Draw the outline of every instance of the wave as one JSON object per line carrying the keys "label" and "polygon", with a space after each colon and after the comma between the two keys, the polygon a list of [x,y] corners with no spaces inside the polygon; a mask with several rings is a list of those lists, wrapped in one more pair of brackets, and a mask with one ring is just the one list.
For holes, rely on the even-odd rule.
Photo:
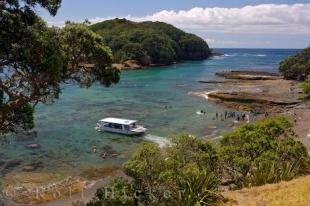
{"label": "wave", "polygon": [[242,56],[248,56],[261,57],[265,57],[268,55],[264,54],[256,54],[242,53],[232,53],[230,54],[226,54],[222,55],[225,57],[229,57]]}
{"label": "wave", "polygon": [[238,54],[224,54],[223,56],[227,57],[236,56]]}
{"label": "wave", "polygon": [[188,95],[191,95],[201,97],[205,99],[209,99],[209,94],[215,92],[217,92],[217,90],[213,90],[215,91],[201,92],[188,92]]}
{"label": "wave", "polygon": [[160,148],[166,147],[166,146],[170,144],[170,142],[167,138],[154,135],[148,134],[144,137],[147,140],[158,144]]}

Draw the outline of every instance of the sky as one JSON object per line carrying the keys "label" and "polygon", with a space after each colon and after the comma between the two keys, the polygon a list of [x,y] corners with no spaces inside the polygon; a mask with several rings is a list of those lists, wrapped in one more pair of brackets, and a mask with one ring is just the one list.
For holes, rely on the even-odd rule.
{"label": "sky", "polygon": [[62,5],[55,17],[50,16],[47,12],[39,8],[36,11],[51,25],[62,26],[66,20],[81,22],[88,18],[92,23],[114,18],[126,18],[135,21],[161,21],[169,23],[181,29],[198,35],[207,41],[210,47],[215,48],[303,48],[310,45],[310,0],[247,0],[163,0],[87,0],[62,0]]}

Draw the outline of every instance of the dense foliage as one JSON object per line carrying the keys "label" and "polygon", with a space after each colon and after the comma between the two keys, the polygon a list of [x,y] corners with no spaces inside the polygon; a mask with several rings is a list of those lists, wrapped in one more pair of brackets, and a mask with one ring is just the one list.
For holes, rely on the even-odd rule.
{"label": "dense foliage", "polygon": [[238,187],[254,185],[260,185],[268,183],[273,183],[282,180],[288,180],[301,173],[308,168],[308,163],[309,159],[307,151],[303,144],[294,139],[294,135],[291,130],[292,125],[285,117],[280,117],[276,118],[270,118],[254,123],[245,125],[225,135],[221,141],[221,145],[219,151],[222,163],[223,174]]}
{"label": "dense foliage", "polygon": [[146,143],[136,150],[131,159],[124,163],[124,170],[129,178],[125,179],[119,178],[109,183],[107,187],[98,190],[96,196],[87,206],[94,206],[105,205],[116,206],[161,205],[182,206],[216,205],[219,200],[218,188],[220,184],[236,188],[262,185],[268,183],[274,183],[283,180],[289,180],[299,175],[309,173],[309,156],[303,144],[295,140],[291,129],[292,123],[283,117],[276,117],[261,120],[255,123],[248,124],[228,133],[221,139],[219,147],[215,148],[211,144],[190,135],[179,135],[172,138],[169,146],[163,149],[154,144]]}
{"label": "dense foliage", "polygon": [[303,80],[307,79],[306,78],[310,73],[310,47],[307,47],[300,52],[295,55],[289,57],[281,62],[280,65],[279,70],[283,75],[286,79]]}
{"label": "dense foliage", "polygon": [[[81,85],[89,86],[93,81],[98,80],[107,86],[118,81],[119,77],[119,72],[115,69],[111,68],[112,56],[110,49],[104,45],[103,38],[93,32],[85,25],[81,25],[69,23],[62,29],[53,28],[47,27],[46,23],[38,17],[34,11],[35,7],[39,5],[48,10],[54,16],[60,6],[61,0],[34,0],[30,1],[22,0],[0,1],[0,133],[14,132],[18,130],[31,129],[33,126],[33,116],[34,106],[39,103],[48,103],[53,101],[59,95],[61,83],[68,80],[73,80]],[[93,64],[91,67],[85,65]]]}
{"label": "dense foliage", "polygon": [[183,60],[197,60],[206,59],[210,54],[210,50],[206,42],[202,39],[195,35],[186,33],[168,24],[160,22],[146,22],[138,23],[123,19],[114,19],[95,24],[91,26],[92,30],[100,34],[104,38],[104,42],[110,47],[115,55],[115,62],[122,62],[128,60],[135,60],[143,65],[147,65],[151,63],[156,64],[167,64]]}
{"label": "dense foliage", "polygon": [[[88,206],[105,205],[169,205],[188,206],[209,205],[216,202],[218,196],[217,191],[219,180],[219,172],[217,152],[213,146],[200,140],[190,135],[183,134],[172,138],[170,147],[162,150],[155,144],[144,144],[134,153],[132,158],[124,164],[124,169],[127,175],[133,178],[132,182],[122,179],[118,179],[108,185],[108,188],[99,190],[94,200],[87,204]],[[103,194],[111,191],[109,188],[114,188],[114,196],[119,198],[112,198]],[[122,198],[119,197],[121,191],[127,191],[125,196],[123,192]],[[134,190],[129,189],[130,184]]]}
{"label": "dense foliage", "polygon": [[301,88],[302,88],[304,93],[304,97],[302,98],[306,99],[310,99],[310,74],[309,74],[306,80],[301,84]]}

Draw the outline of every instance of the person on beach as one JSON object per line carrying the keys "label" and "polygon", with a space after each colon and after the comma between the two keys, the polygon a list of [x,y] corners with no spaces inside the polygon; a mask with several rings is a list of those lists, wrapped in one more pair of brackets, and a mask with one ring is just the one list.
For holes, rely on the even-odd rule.
{"label": "person on beach", "polygon": [[96,153],[97,151],[97,147],[94,145],[92,148],[93,153]]}
{"label": "person on beach", "polygon": [[238,113],[236,119],[239,123],[240,120],[240,117]]}
{"label": "person on beach", "polygon": [[216,119],[218,119],[218,113],[216,111]]}
{"label": "person on beach", "polygon": [[242,121],[245,121],[245,113],[242,113]]}
{"label": "person on beach", "polygon": [[246,114],[246,122],[249,123],[250,122],[250,118],[249,114]]}

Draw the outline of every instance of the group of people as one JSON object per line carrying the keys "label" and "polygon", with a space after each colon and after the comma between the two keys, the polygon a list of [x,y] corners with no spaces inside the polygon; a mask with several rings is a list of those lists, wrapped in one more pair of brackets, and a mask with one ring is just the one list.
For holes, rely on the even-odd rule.
{"label": "group of people", "polygon": [[238,122],[241,121],[245,121],[249,122],[250,121],[250,117],[249,114],[243,112],[227,111],[223,112],[225,113],[220,113],[216,112],[215,117],[212,119],[215,120],[221,119],[219,120],[224,121],[228,119],[233,119]]}
{"label": "group of people", "polygon": [[[216,116],[211,119],[215,120],[219,120],[224,121],[228,119],[232,119],[237,122],[242,121],[250,122],[250,117],[249,113],[242,112],[230,111],[225,111],[222,113],[216,112],[215,115]],[[207,112],[203,110],[201,110],[197,112],[197,114],[206,115],[207,115]],[[254,116],[256,114],[253,114],[253,118]]]}

